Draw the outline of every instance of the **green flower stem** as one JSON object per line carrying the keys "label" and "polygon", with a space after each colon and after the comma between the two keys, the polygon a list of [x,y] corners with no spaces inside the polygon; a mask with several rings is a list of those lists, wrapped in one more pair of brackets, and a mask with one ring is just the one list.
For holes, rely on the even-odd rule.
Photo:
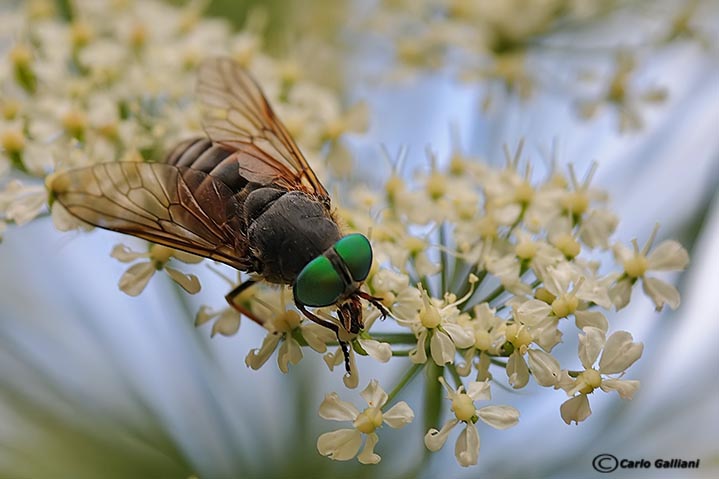
{"label": "green flower stem", "polygon": [[66,22],[70,23],[73,19],[74,15],[72,3],[70,0],[56,0],[57,9],[59,13],[60,18]]}
{"label": "green flower stem", "polygon": [[447,241],[447,237],[445,228],[447,223],[443,223],[439,225],[439,240],[442,247],[440,251],[441,277],[441,293],[442,295],[446,292],[449,285],[449,273],[448,260],[447,247],[448,249]]}
{"label": "green flower stem", "polygon": [[371,337],[376,340],[392,344],[398,344],[415,345],[417,341],[417,337],[413,334],[409,333],[372,333]]}
{"label": "green flower stem", "polygon": [[412,350],[402,350],[398,351],[392,351],[392,356],[395,357],[407,357],[410,355],[411,351]]}
{"label": "green flower stem", "polygon": [[515,221],[510,227],[506,234],[505,239],[509,239],[514,232],[515,228],[523,221],[525,214],[527,210],[527,204],[522,204],[520,213]]}
{"label": "green flower stem", "polygon": [[479,304],[484,303],[489,303],[494,300],[498,297],[503,293],[505,292],[505,290],[504,286],[500,285],[499,286],[485,297],[479,301]]}
{"label": "green flower stem", "polygon": [[422,288],[426,291],[432,296],[432,290],[426,276],[420,276],[416,269],[415,258],[414,256],[410,256],[410,260],[409,262],[412,268],[412,270],[407,269],[407,273],[409,276],[413,284],[421,284]]}
{"label": "green flower stem", "polygon": [[490,363],[494,365],[499,366],[503,368],[506,368],[507,364],[507,362],[496,358],[490,358]]}
{"label": "green flower stem", "polygon": [[424,397],[425,404],[423,422],[423,430],[427,431],[431,428],[438,426],[441,414],[442,394],[442,386],[438,379],[443,373],[443,367],[437,365],[430,358],[426,364],[425,373],[426,371],[426,379]]}
{"label": "green flower stem", "polygon": [[447,368],[454,382],[455,389],[459,388],[459,386],[463,385],[463,383],[462,379],[457,370],[454,364],[448,364]]}
{"label": "green flower stem", "polygon": [[410,381],[414,378],[421,368],[422,368],[423,364],[413,364],[407,371],[397,384],[389,394],[386,404],[390,404],[392,401]]}
{"label": "green flower stem", "polygon": [[23,162],[22,157],[22,152],[13,152],[8,154],[10,161],[11,166],[22,173],[29,174],[29,173]]}

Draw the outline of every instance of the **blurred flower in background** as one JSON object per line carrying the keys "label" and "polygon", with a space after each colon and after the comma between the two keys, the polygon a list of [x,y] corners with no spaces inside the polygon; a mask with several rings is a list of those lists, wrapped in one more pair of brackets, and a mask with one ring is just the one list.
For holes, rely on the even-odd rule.
{"label": "blurred flower in background", "polygon": [[[717,59],[719,5],[709,1],[386,1],[232,2],[228,1],[34,0],[0,5],[0,253],[1,475],[5,477],[476,477],[574,477],[592,474],[592,457],[605,453],[632,459],[701,459],[700,469],[681,472],[686,477],[713,477],[719,468],[719,387],[713,379],[719,371],[719,309],[715,300],[719,207],[719,63]],[[343,357],[323,330],[300,320],[284,290],[265,288],[239,300],[253,313],[269,318],[263,329],[226,308],[221,298],[235,282],[233,271],[163,247],[104,231],[59,233],[80,226],[65,211],[48,205],[45,178],[54,171],[109,161],[158,161],[179,140],[202,134],[201,115],[193,101],[197,67],[204,58],[222,54],[249,68],[330,193],[344,224],[371,237],[377,260],[366,284],[395,318],[379,322],[371,315],[352,352],[353,375],[342,378]],[[443,447],[451,428],[463,421],[455,448]],[[352,421],[352,429],[334,430],[324,419]],[[350,387],[370,383],[360,397]],[[330,319],[332,308],[317,313]]]}

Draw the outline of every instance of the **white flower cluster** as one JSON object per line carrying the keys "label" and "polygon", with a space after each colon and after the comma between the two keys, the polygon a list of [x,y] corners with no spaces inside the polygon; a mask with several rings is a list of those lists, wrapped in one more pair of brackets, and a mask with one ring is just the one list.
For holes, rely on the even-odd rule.
{"label": "white flower cluster", "polygon": [[[4,46],[0,72],[0,236],[8,223],[24,224],[47,210],[47,196],[42,179],[52,171],[111,161],[153,161],[161,159],[180,140],[204,135],[194,95],[197,65],[208,56],[225,55],[250,68],[300,147],[321,175],[325,163],[320,161],[322,148],[330,144],[329,166],[342,169],[345,158],[340,139],[344,132],[364,130],[367,111],[363,105],[344,110],[337,93],[307,80],[291,60],[276,60],[263,53],[260,26],[251,17],[245,30],[234,34],[226,21],[202,18],[202,2],[192,2],[181,9],[158,1],[79,0],[72,2],[74,17],[68,22],[61,19],[57,1],[35,0],[12,9],[4,8],[0,21],[0,46]],[[78,227],[75,223],[53,207],[53,215],[60,229]]]}
{"label": "white flower cluster", "polygon": [[[679,293],[672,285],[649,273],[683,270],[689,261],[687,252],[677,241],[667,240],[654,246],[657,227],[642,249],[635,240],[631,249],[612,238],[618,220],[608,208],[608,196],[591,185],[595,165],[581,182],[570,164],[567,175],[554,170],[543,180],[534,180],[530,167],[521,161],[521,146],[514,155],[507,154],[504,168],[490,167],[477,158],[454,154],[445,170],[434,166],[415,177],[414,188],[394,174],[386,181],[384,191],[373,193],[358,189],[351,196],[358,206],[338,210],[344,221],[353,229],[371,235],[376,260],[366,284],[371,295],[381,297],[400,333],[376,332],[376,310],[368,308],[366,330],[354,338],[350,337],[352,373],[344,378],[346,386],[355,387],[360,383],[355,354],[366,355],[383,362],[392,357],[410,357],[407,374],[389,397],[393,399],[422,367],[439,369],[436,378],[446,387],[454,416],[443,428],[429,428],[424,442],[431,452],[441,448],[454,425],[465,423],[455,448],[457,460],[463,467],[478,463],[479,439],[474,425],[479,419],[500,430],[518,422],[519,412],[510,406],[488,406],[475,411],[473,401],[490,399],[490,379],[499,380],[502,372],[511,388],[522,389],[532,380],[544,387],[561,390],[567,399],[558,408],[565,423],[584,421],[591,413],[588,399],[595,390],[616,391],[622,399],[631,399],[640,381],[623,379],[628,368],[641,357],[643,348],[628,331],[614,331],[603,311],[620,310],[629,303],[634,283],[640,282],[657,309],[679,307]],[[307,345],[324,355],[330,368],[343,363],[340,351],[326,353],[326,343],[334,339],[287,309],[282,299],[285,293],[267,289],[247,307],[266,319],[267,338],[260,349],[250,352],[246,363],[257,369],[281,343],[277,360],[283,371],[301,359],[301,346]],[[320,412],[323,417],[355,421],[355,429],[321,436],[317,449],[335,460],[351,459],[360,451],[360,433],[369,434],[366,445],[357,458],[362,462],[377,462],[375,429],[382,424],[381,405],[370,427],[360,426],[357,411],[348,408],[343,416],[332,415],[324,410],[339,403],[336,396],[328,396]],[[579,336],[577,361],[560,363],[563,335]],[[607,265],[599,261],[612,251],[615,261]],[[412,419],[411,409],[402,403],[406,422]],[[319,311],[323,318],[333,320],[329,311]],[[373,379],[368,389],[379,388]],[[444,377],[455,382],[453,390]],[[295,321],[285,320],[291,312]]]}
{"label": "white flower cluster", "polygon": [[566,2],[562,0],[513,0],[501,2],[486,0],[469,2],[461,0],[383,0],[368,19],[369,26],[374,30],[391,39],[398,65],[409,73],[414,70],[451,68],[464,78],[491,77],[501,78],[527,95],[532,82],[524,67],[524,58],[528,45],[534,39],[552,30],[558,22],[589,16],[601,8],[600,2]]}
{"label": "white flower cluster", "polygon": [[[590,119],[603,109],[610,109],[616,114],[620,131],[640,130],[643,124],[641,107],[664,102],[669,93],[661,86],[640,84],[641,67],[645,60],[668,44],[691,41],[711,52],[711,22],[702,17],[704,11],[711,12],[715,9],[709,1],[677,2],[655,2],[649,15],[646,9],[635,9],[627,2],[590,0],[574,2],[563,0],[383,0],[366,18],[367,27],[389,43],[394,54],[392,76],[401,79],[414,76],[418,71],[439,70],[454,72],[459,79],[470,82],[492,81],[500,88],[487,90],[482,104],[489,109],[495,97],[507,91],[526,99],[537,90],[566,89],[574,99],[578,116],[583,119]],[[621,30],[612,22],[623,22],[638,28]],[[654,16],[654,26],[640,25],[647,15]],[[597,58],[602,58],[610,68],[599,68]],[[598,33],[593,37],[585,35],[593,26]],[[592,58],[591,66],[580,59]],[[613,41],[606,41],[608,28]],[[548,66],[545,61],[556,62]]]}

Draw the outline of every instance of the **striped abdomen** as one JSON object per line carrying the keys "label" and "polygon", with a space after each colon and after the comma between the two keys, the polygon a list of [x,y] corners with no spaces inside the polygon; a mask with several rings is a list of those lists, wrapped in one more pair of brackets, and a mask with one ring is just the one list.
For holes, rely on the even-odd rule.
{"label": "striped abdomen", "polygon": [[238,192],[247,186],[249,182],[239,174],[237,159],[232,157],[234,152],[212,142],[206,138],[197,138],[181,142],[172,150],[166,159],[166,163],[180,167],[185,167],[201,171],[221,180],[232,190]]}

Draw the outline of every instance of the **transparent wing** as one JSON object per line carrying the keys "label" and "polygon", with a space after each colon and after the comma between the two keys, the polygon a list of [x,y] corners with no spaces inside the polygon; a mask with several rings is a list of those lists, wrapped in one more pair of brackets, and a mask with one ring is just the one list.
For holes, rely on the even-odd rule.
{"label": "transparent wing", "polygon": [[212,141],[234,150],[241,175],[251,181],[263,184],[275,184],[290,190],[301,190],[311,194],[327,197],[327,192],[320,182],[284,126],[276,116],[258,85],[246,70],[230,59],[221,57],[207,60],[200,66],[197,93],[203,108],[203,123],[206,133]]}
{"label": "transparent wing", "polygon": [[55,198],[73,215],[95,226],[139,237],[149,241],[216,260],[241,270],[247,270],[247,242],[240,219],[240,207],[234,192],[221,181],[201,171],[161,163],[111,162],[59,173],[53,177],[50,186]]}

